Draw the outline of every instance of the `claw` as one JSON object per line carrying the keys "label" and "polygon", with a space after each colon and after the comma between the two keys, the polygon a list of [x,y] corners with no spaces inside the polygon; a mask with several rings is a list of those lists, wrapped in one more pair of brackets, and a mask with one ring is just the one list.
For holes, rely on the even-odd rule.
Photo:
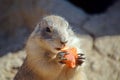
{"label": "claw", "polygon": [[83,60],[79,60],[79,58],[77,61],[77,65],[82,65],[84,61]]}
{"label": "claw", "polygon": [[58,55],[59,60],[62,56],[64,56],[65,53],[63,52],[59,52]]}
{"label": "claw", "polygon": [[78,55],[77,61],[76,61],[78,65],[83,65],[81,64],[85,61],[86,57],[85,58],[84,54],[80,53]]}
{"label": "claw", "polygon": [[67,58],[64,58],[64,55],[67,54],[69,54],[64,52],[59,52],[57,56],[59,60],[58,61],[63,64],[66,64],[62,61],[64,60],[67,60]]}
{"label": "claw", "polygon": [[65,54],[69,54],[64,52],[59,52],[58,55],[60,56],[64,56]]}

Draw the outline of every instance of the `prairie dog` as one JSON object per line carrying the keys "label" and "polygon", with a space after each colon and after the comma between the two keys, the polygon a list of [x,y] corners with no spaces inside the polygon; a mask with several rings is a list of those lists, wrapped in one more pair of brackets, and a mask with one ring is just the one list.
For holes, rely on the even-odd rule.
{"label": "prairie dog", "polygon": [[74,33],[70,27],[68,22],[63,18],[59,16],[54,15],[50,15],[43,18],[37,25],[35,29],[30,36],[27,42],[26,46],[26,50],[27,56],[23,64],[16,75],[14,79],[15,80],[84,80],[86,79],[84,74],[82,70],[83,68],[81,64],[83,63],[83,60],[81,59],[77,61],[81,63],[74,68],[68,68],[66,65],[59,62],[60,60],[60,58],[58,58],[58,54],[59,50],[65,46],[72,47],[76,47],[78,52],[78,53],[82,53],[80,49],[80,44],[79,40]]}

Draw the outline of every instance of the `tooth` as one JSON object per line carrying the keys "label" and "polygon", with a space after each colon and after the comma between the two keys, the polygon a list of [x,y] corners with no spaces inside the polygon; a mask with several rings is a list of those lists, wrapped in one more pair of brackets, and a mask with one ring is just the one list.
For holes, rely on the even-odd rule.
{"label": "tooth", "polygon": [[81,56],[85,55],[82,53],[77,54],[80,56]]}

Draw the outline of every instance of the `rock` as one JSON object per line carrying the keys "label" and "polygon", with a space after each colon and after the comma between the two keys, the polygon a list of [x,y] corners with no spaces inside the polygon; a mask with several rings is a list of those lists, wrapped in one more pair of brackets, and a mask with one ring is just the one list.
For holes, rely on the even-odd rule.
{"label": "rock", "polygon": [[93,35],[97,37],[99,36],[114,35],[119,35],[120,33],[120,23],[119,25],[120,18],[120,14],[119,16],[120,12],[120,8],[119,10],[120,6],[120,0],[118,0],[114,5],[109,8],[106,12],[98,15],[96,15],[90,16],[92,17],[88,19],[90,20],[86,21],[86,22],[83,27],[83,28]]}
{"label": "rock", "polygon": [[89,80],[117,80],[119,73],[118,68],[117,70],[115,66],[117,65],[114,65],[114,62],[110,62],[107,58],[107,57],[100,56],[98,52],[94,51],[89,55],[87,62],[88,62],[86,69],[85,68],[87,76]]}
{"label": "rock", "polygon": [[0,69],[0,80],[13,80],[13,78],[15,75],[19,67],[21,66],[26,55],[24,51],[20,51],[16,53],[8,53],[7,55],[0,58],[0,65],[1,63],[0,67],[1,71]]}
{"label": "rock", "polygon": [[104,37],[101,37],[96,39],[95,42],[95,46],[101,55],[106,56],[115,61],[120,62],[120,50],[119,52],[120,48],[120,44],[119,46],[120,42],[120,36],[108,36]]}
{"label": "rock", "polygon": [[80,41],[81,41],[80,44],[81,48],[84,52],[86,55],[86,56],[90,53],[93,48],[93,41],[92,37],[91,37],[88,35],[79,35]]}
{"label": "rock", "polygon": [[120,48],[120,36],[105,36],[107,37],[102,37],[98,38],[95,40],[93,49],[91,53],[89,54],[88,54],[87,58],[87,62],[86,73],[88,77],[89,80],[118,80],[120,79],[119,75],[120,75],[120,51],[119,52]]}

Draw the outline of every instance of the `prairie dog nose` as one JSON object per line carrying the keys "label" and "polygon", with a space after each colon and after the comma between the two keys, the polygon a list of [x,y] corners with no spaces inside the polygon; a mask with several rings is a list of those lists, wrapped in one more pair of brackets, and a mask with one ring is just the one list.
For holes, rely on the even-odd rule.
{"label": "prairie dog nose", "polygon": [[64,38],[60,40],[60,41],[61,44],[65,44],[69,41]]}
{"label": "prairie dog nose", "polygon": [[65,44],[69,41],[63,41],[65,42],[61,41],[60,42],[61,44]]}

